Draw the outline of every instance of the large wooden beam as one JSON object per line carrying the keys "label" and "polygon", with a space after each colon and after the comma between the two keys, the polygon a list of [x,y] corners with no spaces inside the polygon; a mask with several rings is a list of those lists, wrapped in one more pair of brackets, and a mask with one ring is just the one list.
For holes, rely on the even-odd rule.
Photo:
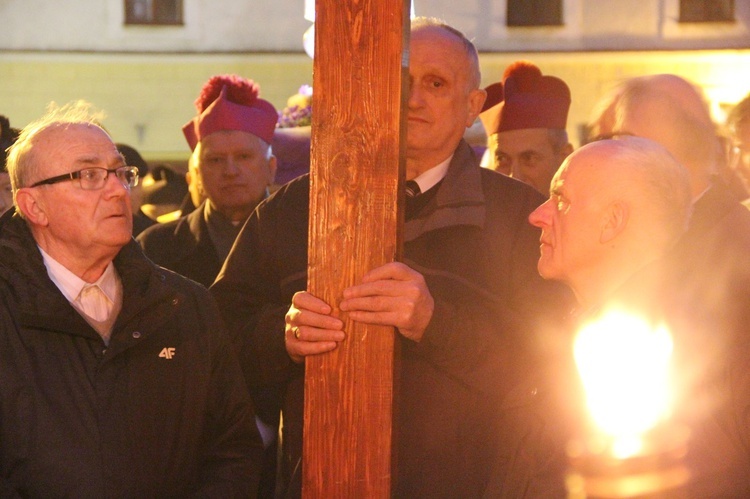
{"label": "large wooden beam", "polygon": [[[407,57],[409,0],[317,0],[313,76],[314,102],[311,155],[308,290],[336,307],[344,288],[361,281],[365,272],[400,257],[401,246],[403,161],[405,121],[402,117],[405,100],[408,66]],[[333,312],[345,321],[346,340],[331,354],[306,358],[303,463],[303,497],[389,497],[393,464],[391,452],[392,439],[395,333],[393,328],[356,325],[337,309]]]}

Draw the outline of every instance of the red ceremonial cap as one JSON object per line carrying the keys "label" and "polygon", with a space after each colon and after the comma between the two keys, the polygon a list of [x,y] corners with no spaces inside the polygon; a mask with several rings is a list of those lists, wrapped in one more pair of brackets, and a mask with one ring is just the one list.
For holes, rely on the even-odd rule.
{"label": "red ceremonial cap", "polygon": [[535,65],[527,61],[517,61],[506,68],[501,82],[490,85],[485,89],[488,94],[480,118],[488,135],[504,131],[533,128],[565,129],[571,100],[570,90],[564,81],[554,76],[543,76],[540,69]]}
{"label": "red ceremonial cap", "polygon": [[267,101],[259,98],[259,86],[251,80],[234,75],[213,76],[203,87],[195,105],[199,115],[183,126],[183,132],[192,151],[203,138],[217,131],[230,130],[250,132],[270,144],[273,140],[278,114],[273,105]]}

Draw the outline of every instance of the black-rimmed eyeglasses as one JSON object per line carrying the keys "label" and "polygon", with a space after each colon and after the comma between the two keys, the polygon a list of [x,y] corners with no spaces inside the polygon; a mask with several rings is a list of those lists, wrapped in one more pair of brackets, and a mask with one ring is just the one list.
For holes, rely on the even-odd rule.
{"label": "black-rimmed eyeglasses", "polygon": [[124,166],[112,169],[108,169],[97,167],[88,168],[45,179],[35,183],[30,187],[53,184],[69,180],[79,180],[80,186],[83,190],[97,190],[102,189],[105,185],[110,173],[114,173],[125,188],[131,188],[137,185],[139,176],[137,167],[129,166]]}

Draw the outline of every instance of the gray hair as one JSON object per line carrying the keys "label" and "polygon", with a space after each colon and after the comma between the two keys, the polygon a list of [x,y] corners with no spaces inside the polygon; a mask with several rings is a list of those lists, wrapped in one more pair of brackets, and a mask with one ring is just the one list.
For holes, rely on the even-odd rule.
{"label": "gray hair", "polygon": [[36,162],[35,146],[39,136],[47,130],[54,128],[66,128],[73,125],[80,125],[95,126],[103,129],[100,123],[104,116],[103,112],[94,110],[93,105],[85,100],[79,100],[60,106],[53,102],[48,105],[45,115],[24,127],[14,145],[9,148],[6,168],[10,178],[14,200],[18,189],[27,186],[29,179],[35,178],[42,166]]}
{"label": "gray hair", "polygon": [[444,21],[438,18],[432,17],[416,17],[411,22],[411,31],[413,32],[428,28],[439,28],[449,33],[455,37],[462,43],[469,60],[471,74],[469,80],[471,87],[469,90],[473,90],[479,88],[481,81],[481,73],[478,52],[473,42],[466,37],[461,31],[449,25]]}

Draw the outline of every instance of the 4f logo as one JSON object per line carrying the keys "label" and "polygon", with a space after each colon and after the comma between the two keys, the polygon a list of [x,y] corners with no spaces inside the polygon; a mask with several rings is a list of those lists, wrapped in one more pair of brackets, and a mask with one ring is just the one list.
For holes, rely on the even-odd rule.
{"label": "4f logo", "polygon": [[175,348],[171,347],[164,347],[159,354],[159,358],[164,358],[170,360],[175,356]]}

